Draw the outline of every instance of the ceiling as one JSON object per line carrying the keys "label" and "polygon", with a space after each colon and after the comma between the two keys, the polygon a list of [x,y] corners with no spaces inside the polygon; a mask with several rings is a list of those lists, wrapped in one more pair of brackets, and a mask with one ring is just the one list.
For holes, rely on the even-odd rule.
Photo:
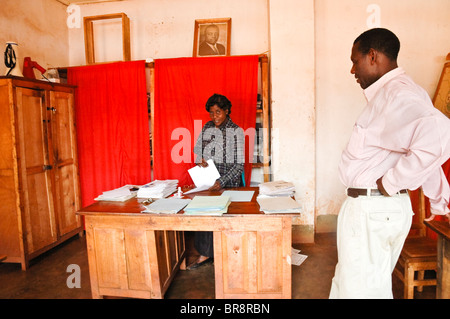
{"label": "ceiling", "polygon": [[105,2],[110,2],[123,1],[125,0],[55,0],[61,3],[66,5],[75,4],[89,4]]}

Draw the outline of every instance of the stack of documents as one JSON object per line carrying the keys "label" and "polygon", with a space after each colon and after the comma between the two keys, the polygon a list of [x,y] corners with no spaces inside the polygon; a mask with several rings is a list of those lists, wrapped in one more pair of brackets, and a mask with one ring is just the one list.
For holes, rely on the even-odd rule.
{"label": "stack of documents", "polygon": [[231,201],[229,196],[195,196],[189,204],[185,207],[184,212],[185,215],[201,215],[216,216],[220,216],[227,212],[229,205]]}
{"label": "stack of documents", "polygon": [[168,198],[162,198],[157,200],[149,205],[145,206],[147,208],[142,212],[145,213],[168,214],[176,214],[181,210],[187,205],[188,205],[191,200],[189,199],[185,199],[174,197]]}
{"label": "stack of documents", "polygon": [[260,210],[267,214],[280,214],[301,213],[301,205],[292,198],[288,196],[284,196],[282,197],[257,197],[257,201],[260,206]]}
{"label": "stack of documents", "polygon": [[94,200],[101,201],[125,201],[135,196],[136,196],[136,191],[137,187],[133,185],[126,185],[109,191],[106,191],[101,194]]}
{"label": "stack of documents", "polygon": [[173,193],[177,190],[178,180],[155,180],[152,182],[144,185],[140,187],[137,193],[137,198],[164,198]]}
{"label": "stack of documents", "polygon": [[293,184],[289,182],[281,181],[275,181],[271,182],[261,183],[259,186],[259,195],[278,196],[293,196],[295,192],[295,188]]}

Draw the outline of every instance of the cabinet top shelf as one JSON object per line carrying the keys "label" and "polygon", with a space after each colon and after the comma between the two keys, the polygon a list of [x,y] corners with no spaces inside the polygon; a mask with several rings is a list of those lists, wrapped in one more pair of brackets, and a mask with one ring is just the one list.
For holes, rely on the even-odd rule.
{"label": "cabinet top shelf", "polygon": [[45,89],[56,87],[76,88],[76,86],[62,83],[57,83],[44,80],[32,79],[24,77],[14,76],[0,76],[0,80],[10,80],[14,82],[18,85],[20,86],[22,85],[28,87],[35,85],[34,86]]}

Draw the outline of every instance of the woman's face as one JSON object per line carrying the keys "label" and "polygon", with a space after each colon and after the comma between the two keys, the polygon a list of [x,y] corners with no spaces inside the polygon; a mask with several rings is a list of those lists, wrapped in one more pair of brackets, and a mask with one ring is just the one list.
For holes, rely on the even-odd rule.
{"label": "woman's face", "polygon": [[209,110],[209,114],[211,119],[214,123],[216,127],[218,127],[223,124],[226,119],[228,114],[228,110],[224,110],[217,106],[218,105],[212,105]]}

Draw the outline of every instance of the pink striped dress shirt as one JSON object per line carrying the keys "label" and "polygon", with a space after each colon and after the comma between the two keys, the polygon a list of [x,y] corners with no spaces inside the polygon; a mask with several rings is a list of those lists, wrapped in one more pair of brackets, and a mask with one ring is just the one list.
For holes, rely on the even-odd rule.
{"label": "pink striped dress shirt", "polygon": [[368,102],[355,124],[349,142],[343,153],[339,167],[340,177],[345,187],[366,188],[377,188],[375,181],[383,175],[382,183],[386,191],[391,195],[402,189],[414,190],[422,186],[424,193],[430,200],[432,214],[443,215],[449,213],[448,207],[450,195],[450,188],[441,166],[450,157],[450,121],[447,117],[434,107],[426,91],[415,83],[407,76],[402,68],[397,68],[384,75],[363,92]]}

